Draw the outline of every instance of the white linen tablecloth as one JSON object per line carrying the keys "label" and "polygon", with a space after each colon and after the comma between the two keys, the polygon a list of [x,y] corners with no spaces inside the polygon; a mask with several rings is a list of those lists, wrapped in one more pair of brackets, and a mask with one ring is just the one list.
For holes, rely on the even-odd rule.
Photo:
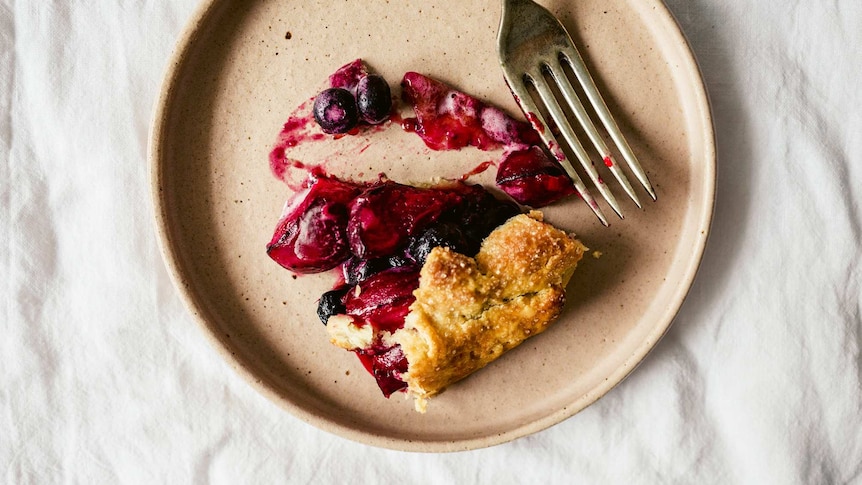
{"label": "white linen tablecloth", "polygon": [[450,454],[406,453],[373,448],[330,435],[296,419],[252,389],[217,354],[182,305],[158,254],[151,211],[146,152],[148,126],[168,55],[198,1],[0,0],[0,289],[0,483],[692,483],[813,484],[862,483],[862,113],[862,1],[668,0],[701,65],[713,105],[719,153],[718,197],[712,234],[695,286],[667,336],[631,377],[594,405],[552,429],[493,448]]}

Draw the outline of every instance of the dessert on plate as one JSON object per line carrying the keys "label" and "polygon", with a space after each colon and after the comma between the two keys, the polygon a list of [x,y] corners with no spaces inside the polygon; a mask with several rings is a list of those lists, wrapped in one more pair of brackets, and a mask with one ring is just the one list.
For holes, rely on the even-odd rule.
{"label": "dessert on plate", "polygon": [[333,344],[356,353],[385,396],[403,390],[416,399],[416,409],[424,411],[426,399],[489,363],[530,336],[540,333],[559,315],[565,301],[565,286],[586,249],[577,239],[543,221],[539,211],[522,214],[516,204],[499,199],[479,185],[450,181],[431,187],[413,187],[382,179],[372,183],[347,182],[323,173],[311,173],[305,189],[297,193],[287,204],[268,248],[269,256],[288,270],[304,274],[339,269],[338,284],[319,298],[318,313]]}
{"label": "dessert on plate", "polygon": [[[294,273],[307,274],[331,271],[337,274],[335,287],[319,297],[317,312],[333,344],[356,354],[386,397],[401,391],[414,398],[416,409],[424,413],[428,399],[490,363],[525,340],[545,330],[561,313],[565,300],[565,288],[586,248],[573,236],[544,222],[541,211],[525,212],[517,202],[499,198],[481,186],[457,180],[422,186],[403,185],[382,176],[372,182],[343,181],[318,167],[310,170],[304,184],[286,204],[266,251],[273,260]],[[570,193],[570,183],[543,150],[529,142],[536,139],[528,124],[511,119],[505,113],[422,75],[407,72],[402,83],[404,97],[417,115],[401,124],[420,135],[431,149],[458,149],[471,144],[480,149],[505,146],[503,162],[498,167],[497,185],[521,204],[530,199],[534,206],[546,205]],[[375,126],[386,122],[392,109],[389,89],[382,78],[371,73],[357,60],[330,75],[329,86],[315,98],[311,116],[328,137],[347,136],[362,125]]]}
{"label": "dessert on plate", "polygon": [[474,258],[443,246],[432,249],[418,275],[412,273],[411,278],[418,278],[418,285],[401,327],[385,328],[369,320],[347,313],[329,316],[327,328],[333,344],[356,352],[370,360],[372,373],[388,381],[384,391],[397,387],[415,398],[416,409],[425,412],[427,399],[490,363],[528,338],[542,332],[559,316],[565,301],[565,287],[586,248],[577,240],[542,221],[540,213],[512,217],[488,235]]}

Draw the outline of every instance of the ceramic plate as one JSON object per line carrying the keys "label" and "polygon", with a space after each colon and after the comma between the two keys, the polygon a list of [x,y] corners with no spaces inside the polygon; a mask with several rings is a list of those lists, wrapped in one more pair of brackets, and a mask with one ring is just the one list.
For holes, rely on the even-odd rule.
{"label": "ceramic plate", "polygon": [[[291,188],[272,174],[267,157],[283,124],[295,108],[313,96],[331,71],[359,57],[396,86],[405,71],[420,71],[516,114],[517,109],[505,86],[495,55],[500,2],[464,2],[452,0],[337,2],[333,0],[205,1],[184,33],[170,64],[152,127],[150,153],[155,213],[164,259],[183,298],[224,356],[260,391],[298,417],[325,430],[371,445],[407,450],[448,451],[489,446],[532,433],[564,420],[598,399],[631,372],[666,332],[690,287],[705,245],[714,202],[715,150],[709,106],[699,71],[683,35],[664,5],[658,0],[548,0],[544,2],[568,27],[658,193],[658,202],[647,202],[643,211],[624,201],[625,220],[611,220],[611,228],[603,228],[581,201],[573,197],[544,210],[548,221],[575,233],[601,257],[585,257],[568,288],[568,303],[559,322],[432,400],[424,416],[399,394],[386,400],[353,354],[333,347],[316,315],[316,299],[335,282],[331,273],[296,278],[266,257],[265,248]],[[495,155],[470,148],[455,152],[432,152],[417,137],[395,126],[331,143],[308,143],[296,157],[307,162],[325,161],[330,172],[372,179],[381,171],[397,182],[416,183],[464,174]],[[493,186],[493,169],[470,179]]]}

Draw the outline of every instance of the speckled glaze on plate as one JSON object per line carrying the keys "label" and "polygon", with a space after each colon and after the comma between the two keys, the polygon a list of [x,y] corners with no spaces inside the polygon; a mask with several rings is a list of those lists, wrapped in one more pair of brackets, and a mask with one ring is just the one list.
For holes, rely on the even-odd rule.
{"label": "speckled glaze on plate", "polygon": [[[333,285],[333,275],[293,277],[267,257],[264,249],[291,189],[271,174],[267,156],[282,125],[295,107],[312,97],[330,72],[359,56],[396,86],[404,71],[415,70],[437,78],[516,114],[516,107],[505,86],[495,54],[500,2],[461,2],[452,0],[335,2],[331,0],[205,1],[181,38],[169,66],[151,130],[150,157],[155,216],[165,262],[185,302],[220,351],[257,389],[298,417],[325,430],[371,445],[414,451],[451,451],[490,446],[532,433],[566,419],[601,397],[633,370],[668,329],[692,282],[705,245],[714,204],[715,150],[709,105],[699,71],[682,33],[663,4],[657,0],[544,0],[568,27],[659,195],[641,211],[625,203],[626,218],[602,228],[584,204],[573,198],[545,209],[547,220],[578,235],[601,258],[585,257],[568,288],[568,303],[560,320],[548,330],[432,400],[424,416],[398,393],[387,401],[353,355],[332,346],[315,313],[317,297]],[[298,158],[310,162],[323,159],[332,173],[372,178],[382,171],[396,181],[418,183],[465,173],[494,155],[468,148],[457,152],[431,152],[416,137],[393,126],[367,138],[348,137],[339,143],[309,143]],[[493,169],[470,180],[493,185]]]}

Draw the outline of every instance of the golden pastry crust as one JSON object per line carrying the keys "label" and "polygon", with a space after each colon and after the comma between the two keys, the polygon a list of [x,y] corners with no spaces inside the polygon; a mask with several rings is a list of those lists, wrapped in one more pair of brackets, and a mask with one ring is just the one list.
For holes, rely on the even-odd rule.
{"label": "golden pastry crust", "polygon": [[575,238],[541,221],[541,213],[535,211],[529,215],[515,216],[492,232],[483,243],[480,251],[474,259],[442,247],[433,249],[421,271],[419,288],[414,292],[416,300],[411,306],[403,328],[392,334],[392,340],[400,345],[409,364],[408,372],[401,377],[408,385],[407,392],[415,398],[417,410],[424,412],[426,400],[446,387],[488,364],[529,337],[544,331],[551,322],[559,316],[565,301],[565,288],[578,262],[587,249]]}

